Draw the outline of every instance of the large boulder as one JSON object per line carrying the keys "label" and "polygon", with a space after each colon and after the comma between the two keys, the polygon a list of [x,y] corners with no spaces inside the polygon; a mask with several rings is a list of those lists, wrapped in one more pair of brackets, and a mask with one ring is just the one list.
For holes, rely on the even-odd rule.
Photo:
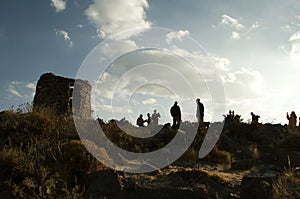
{"label": "large boulder", "polygon": [[274,199],[276,198],[274,188],[274,183],[278,182],[283,177],[276,172],[270,171],[262,173],[252,173],[243,177],[241,185],[241,191],[240,198],[243,199]]}

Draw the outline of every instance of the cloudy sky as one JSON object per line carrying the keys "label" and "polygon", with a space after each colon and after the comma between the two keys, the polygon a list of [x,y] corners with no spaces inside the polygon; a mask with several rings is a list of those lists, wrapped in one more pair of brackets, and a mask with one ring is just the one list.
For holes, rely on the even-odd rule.
{"label": "cloudy sky", "polygon": [[[2,0],[0,8],[0,52],[1,76],[0,109],[4,110],[16,105],[31,101],[35,90],[35,84],[42,73],[49,72],[68,77],[75,77],[81,65],[92,50],[101,42],[114,38],[99,49],[104,55],[113,57],[122,52],[128,52],[127,56],[123,56],[115,60],[97,81],[95,109],[98,115],[108,119],[113,106],[116,113],[127,113],[133,118],[140,112],[145,114],[154,108],[158,109],[162,114],[168,115],[168,108],[178,96],[186,96],[187,90],[183,87],[176,91],[167,87],[173,80],[162,75],[156,81],[149,84],[149,74],[158,71],[173,71],[185,80],[188,79],[192,88],[197,90],[194,94],[202,99],[208,110],[207,115],[213,117],[211,112],[219,101],[214,99],[213,91],[207,87],[209,80],[202,76],[205,71],[200,71],[202,79],[197,77],[196,73],[188,74],[194,69],[188,63],[184,63],[180,57],[193,60],[200,65],[204,64],[203,54],[208,57],[215,68],[224,88],[225,98],[224,105],[226,111],[233,109],[247,121],[251,111],[260,115],[263,122],[286,123],[285,114],[294,110],[300,117],[300,77],[300,0],[265,0],[261,1],[231,0],[226,1],[216,0],[188,0],[184,1],[172,0],[64,0],[32,0],[28,1]],[[139,42],[139,38],[154,26],[173,30],[156,36],[152,43],[160,43],[163,39],[165,44],[172,47],[171,51],[176,55],[156,50],[136,51],[144,46]],[[181,98],[182,105],[187,112],[194,112],[194,95],[189,98]],[[133,88],[136,92],[130,94],[126,107],[116,93],[111,93],[111,88],[122,91],[124,95]],[[191,44],[182,48],[179,44],[192,39],[203,47],[201,52],[195,52]],[[114,85],[121,81],[127,82],[128,90]],[[139,67],[132,71],[132,67],[143,64],[144,68]],[[192,120],[187,113],[185,119]],[[137,58],[143,58],[143,62],[139,62]],[[157,83],[160,78],[166,81]],[[136,31],[123,33],[134,29]],[[122,76],[123,72],[129,76]],[[139,88],[132,86],[139,84]],[[122,115],[115,115],[118,119]],[[119,33],[118,38],[113,37]],[[218,112],[220,119],[222,113]]]}

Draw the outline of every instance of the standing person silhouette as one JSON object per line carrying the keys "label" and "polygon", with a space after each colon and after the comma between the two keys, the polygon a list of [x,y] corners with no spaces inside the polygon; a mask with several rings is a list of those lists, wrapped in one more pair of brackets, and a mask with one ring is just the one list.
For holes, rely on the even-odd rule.
{"label": "standing person silhouette", "polygon": [[179,128],[181,120],[181,111],[179,106],[178,105],[177,101],[175,101],[174,105],[171,107],[170,112],[170,113],[173,118],[173,123],[172,128],[180,129]]}
{"label": "standing person silhouette", "polygon": [[147,117],[147,119],[143,122],[147,122],[148,127],[149,126],[151,122],[150,112],[149,114],[148,112]]}
{"label": "standing person silhouette", "polygon": [[258,124],[258,121],[260,117],[259,115],[255,115],[252,111],[250,114],[251,114],[252,118],[251,124]]}
{"label": "standing person silhouette", "polygon": [[199,98],[196,99],[197,109],[196,116],[199,123],[199,124],[203,124],[204,120],[204,107],[203,103],[201,103]]}
{"label": "standing person silhouette", "polygon": [[144,125],[144,121],[143,116],[141,113],[140,115],[137,119],[136,123],[139,127],[143,127]]}
{"label": "standing person silhouette", "polygon": [[154,112],[151,117],[151,118],[153,122],[153,124],[158,125],[159,118],[162,117],[159,115],[161,114],[156,111],[158,110],[154,110]]}
{"label": "standing person silhouette", "polygon": [[286,114],[288,121],[289,119],[289,124],[287,125],[292,126],[296,126],[297,117],[294,111],[292,111],[290,115],[290,117],[287,111],[287,116]]}

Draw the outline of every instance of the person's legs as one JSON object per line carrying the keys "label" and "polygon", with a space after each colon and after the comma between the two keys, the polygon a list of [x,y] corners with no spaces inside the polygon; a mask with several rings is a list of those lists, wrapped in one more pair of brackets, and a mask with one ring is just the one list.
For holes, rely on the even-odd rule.
{"label": "person's legs", "polygon": [[204,121],[203,117],[204,119],[204,116],[200,116],[200,120],[199,123],[203,123]]}
{"label": "person's legs", "polygon": [[181,120],[182,119],[178,116],[177,118],[176,116],[176,128],[179,129]]}
{"label": "person's legs", "polygon": [[173,123],[172,128],[175,128],[176,126],[176,117],[173,117]]}

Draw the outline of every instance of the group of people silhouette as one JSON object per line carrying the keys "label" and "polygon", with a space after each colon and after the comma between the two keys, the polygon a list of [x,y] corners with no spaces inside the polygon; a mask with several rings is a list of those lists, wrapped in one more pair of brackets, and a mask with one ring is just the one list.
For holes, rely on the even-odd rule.
{"label": "group of people silhouette", "polygon": [[162,117],[159,115],[161,114],[156,111],[158,110],[154,110],[154,111],[151,117],[150,118],[150,113],[147,113],[147,119],[145,119],[144,121],[143,116],[144,115],[140,114],[136,122],[136,124],[140,127],[146,126],[143,124],[147,123],[147,125],[154,124],[154,125],[158,125],[159,118]]}
{"label": "group of people silhouette", "polygon": [[[136,122],[137,126],[142,127],[144,127],[146,122],[148,127],[149,124],[158,125],[159,121],[160,116],[161,117],[160,113],[158,113],[156,109],[153,113],[150,117],[150,113],[147,114],[147,119],[144,120],[142,114],[138,117]],[[177,101],[175,101],[173,106],[170,109],[170,113],[173,119],[172,128],[179,129],[181,122],[181,110],[179,106]],[[197,106],[196,117],[199,124],[201,124],[205,123],[204,120],[204,106],[201,102],[199,98],[197,98],[196,101]],[[286,116],[289,122],[288,125],[293,127],[297,126],[297,116],[296,114],[293,110],[290,114],[287,112]],[[234,111],[229,110],[229,112],[225,118],[236,120],[240,120],[240,115],[236,115],[235,116]],[[258,124],[258,119],[259,121],[260,116],[255,114],[251,111],[251,118],[252,116],[251,124]],[[299,118],[299,128],[300,126],[300,116]]]}
{"label": "group of people silhouette", "polygon": [[[151,124],[158,125],[159,118],[161,117],[159,113],[155,110],[154,111],[154,112],[150,118],[150,113],[147,114],[147,119],[145,120],[144,121],[142,113],[137,119],[136,123],[139,127],[143,127],[145,122],[149,125]],[[172,128],[179,129],[181,121],[181,110],[179,106],[177,101],[175,101],[173,106],[170,109],[170,113],[173,119],[173,121]],[[198,121],[200,124],[204,122],[204,107],[203,103],[201,103],[199,98],[196,99],[197,109],[196,116]]]}

